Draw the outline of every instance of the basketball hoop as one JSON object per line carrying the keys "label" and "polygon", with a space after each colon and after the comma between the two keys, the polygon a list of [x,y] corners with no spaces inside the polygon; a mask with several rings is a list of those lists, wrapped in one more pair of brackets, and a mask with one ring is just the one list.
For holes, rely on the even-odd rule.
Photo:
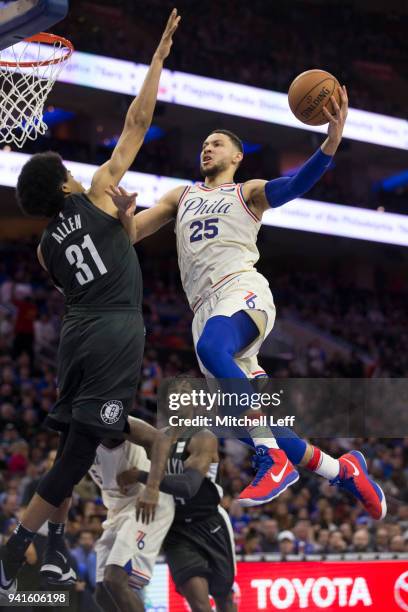
{"label": "basketball hoop", "polygon": [[44,135],[48,128],[43,119],[43,110],[46,99],[54,84],[62,68],[71,56],[74,50],[72,43],[60,36],[42,32],[0,51],[0,142],[16,145],[21,148],[28,139],[35,140],[38,135]]}

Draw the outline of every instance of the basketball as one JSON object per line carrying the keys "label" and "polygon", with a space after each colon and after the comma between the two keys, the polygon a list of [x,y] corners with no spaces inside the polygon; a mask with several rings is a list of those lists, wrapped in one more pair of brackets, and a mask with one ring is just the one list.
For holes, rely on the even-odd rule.
{"label": "basketball", "polygon": [[317,69],[312,69],[302,73],[294,79],[290,86],[288,94],[288,99],[290,108],[294,115],[302,122],[309,125],[322,125],[328,122],[326,117],[322,110],[325,105],[332,114],[334,114],[334,109],[330,98],[333,94],[340,106],[340,85],[337,79],[331,74],[323,70]]}

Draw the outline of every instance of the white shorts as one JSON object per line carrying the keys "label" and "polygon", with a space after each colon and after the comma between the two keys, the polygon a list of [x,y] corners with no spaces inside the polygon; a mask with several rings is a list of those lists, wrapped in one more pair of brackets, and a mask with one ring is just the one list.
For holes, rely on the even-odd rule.
{"label": "white shorts", "polygon": [[[264,340],[272,330],[275,319],[276,311],[268,281],[262,275],[255,271],[241,273],[225,283],[217,290],[204,298],[195,313],[192,325],[192,331],[195,349],[207,321],[212,317],[221,315],[230,316],[244,309],[253,318],[258,327],[260,333],[256,340],[235,357],[234,361],[244,372],[248,378],[254,378],[265,375],[264,370],[258,366],[257,356]],[[203,374],[208,378],[212,378],[211,374],[204,366],[197,355],[200,368]]]}
{"label": "white shorts", "polygon": [[96,555],[96,582],[103,582],[105,566],[113,564],[122,567],[129,573],[129,585],[135,589],[140,589],[146,586],[150,581],[155,563],[163,541],[173,521],[174,515],[174,501],[172,496],[160,492],[159,503],[156,510],[155,520],[148,525],[136,520],[135,503],[134,499],[109,522],[101,537],[97,542],[95,547]]}

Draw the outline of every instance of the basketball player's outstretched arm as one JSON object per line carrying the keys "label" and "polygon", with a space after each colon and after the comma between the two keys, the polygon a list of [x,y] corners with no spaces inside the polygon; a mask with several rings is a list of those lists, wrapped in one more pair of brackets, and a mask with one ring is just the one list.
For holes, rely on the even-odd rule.
{"label": "basketball player's outstretched arm", "polygon": [[107,207],[113,208],[111,200],[104,191],[110,184],[117,185],[123,176],[132,164],[143,142],[146,133],[150,126],[156,102],[159,83],[164,61],[169,54],[172,44],[172,38],[178,26],[180,19],[175,8],[173,9],[159,44],[154,54],[148,71],[139,94],[131,104],[127,113],[122,133],[110,159],[100,167],[94,175],[89,193],[90,198],[98,205],[102,205],[104,201]]}
{"label": "basketball player's outstretched arm", "polygon": [[[173,474],[165,475],[161,481],[159,487],[161,491],[186,500],[191,499],[198,491],[202,482],[209,470],[211,463],[218,463],[218,445],[217,438],[209,431],[201,431],[194,435],[191,439],[188,447],[189,455],[188,459],[184,463],[184,472],[180,474]],[[126,491],[126,487],[137,482],[146,483],[149,476],[148,472],[135,468],[124,472],[118,476],[118,482],[124,494]]]}
{"label": "basketball player's outstretched arm", "polygon": [[331,115],[325,107],[323,111],[328,120],[328,136],[316,153],[304,163],[293,177],[283,177],[269,181],[261,180],[251,180],[243,184],[243,196],[260,219],[264,211],[271,207],[278,207],[304,194],[311,189],[329,167],[332,159],[341,141],[348,110],[348,100],[346,88],[340,88],[341,107],[332,95],[332,101],[335,111],[335,115]]}
{"label": "basketball player's outstretched arm", "polygon": [[176,217],[178,203],[182,194],[187,186],[183,186],[172,189],[159,199],[156,205],[135,215],[136,203],[136,193],[131,194],[119,186],[110,185],[106,192],[111,198],[115,206],[118,210],[118,215],[133,244],[154,233],[170,221]]}
{"label": "basketball player's outstretched arm", "polygon": [[[151,461],[150,471],[145,482],[146,486],[138,498],[136,504],[136,516],[138,521],[141,517],[142,522],[148,524],[155,516],[155,512],[159,499],[159,486],[164,474],[165,469],[170,449],[176,438],[175,428],[166,428],[159,430],[140,420],[132,417],[128,417],[130,433],[125,437],[130,441],[136,444],[144,446]],[[123,486],[123,481],[118,476],[118,483]]]}

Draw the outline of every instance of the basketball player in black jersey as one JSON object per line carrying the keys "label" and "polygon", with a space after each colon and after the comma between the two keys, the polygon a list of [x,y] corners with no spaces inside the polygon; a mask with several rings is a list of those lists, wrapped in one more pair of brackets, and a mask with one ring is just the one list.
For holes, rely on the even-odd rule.
{"label": "basketball player in black jersey", "polygon": [[[167,473],[160,483],[160,490],[173,495],[176,503],[175,519],[164,542],[164,550],[167,562],[177,589],[187,600],[193,612],[212,612],[208,595],[213,595],[218,612],[235,612],[237,606],[233,603],[232,590],[235,573],[234,542],[232,528],[227,514],[219,505],[223,490],[218,484],[218,440],[208,429],[194,430],[185,431],[172,447],[168,461]],[[127,487],[136,482],[147,482],[148,473],[135,468],[118,475],[118,481],[124,493]]]}
{"label": "basketball player in black jersey", "polygon": [[[67,310],[62,329],[58,357],[59,399],[46,424],[62,433],[55,464],[42,480],[20,523],[0,555],[0,594],[6,595],[16,590],[16,575],[24,560],[26,551],[35,534],[45,521],[50,520],[50,546],[45,564],[62,580],[69,574],[62,534],[73,486],[85,475],[92,464],[98,444],[103,437],[122,437],[128,430],[127,418],[137,387],[144,345],[144,328],[141,310],[142,292],[142,277],[136,253],[117,216],[116,208],[106,191],[120,181],[135,159],[152,120],[163,63],[170,51],[173,35],[181,19],[173,9],[139,94],[130,106],[121,136],[111,158],[96,171],[88,191],[67,171],[59,155],[51,152],[34,155],[23,167],[17,183],[17,200],[25,213],[51,219],[38,248],[38,259],[55,283],[65,294]],[[161,475],[165,469],[157,464],[151,468]],[[150,483],[159,480],[153,473]],[[149,486],[143,493],[148,498]]]}

